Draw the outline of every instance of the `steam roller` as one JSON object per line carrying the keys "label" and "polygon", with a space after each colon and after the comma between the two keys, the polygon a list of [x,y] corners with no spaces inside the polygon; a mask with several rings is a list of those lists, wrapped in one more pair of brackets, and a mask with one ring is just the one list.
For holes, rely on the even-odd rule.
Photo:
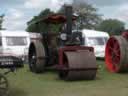
{"label": "steam roller", "polygon": [[111,72],[120,73],[124,72],[128,72],[128,53],[127,55],[128,49],[128,32],[123,32],[123,34],[119,36],[114,36],[110,37],[110,38],[107,43],[105,51],[105,60],[107,69]]}
{"label": "steam roller", "polygon": [[[29,65],[30,71],[37,73],[40,73],[45,71],[48,69],[54,69],[58,72],[60,79],[67,80],[72,80],[70,81],[79,80],[91,80],[95,79],[97,70],[96,59],[95,54],[94,56],[94,51],[93,47],[84,46],[82,45],[84,41],[83,36],[82,38],[82,33],[78,32],[72,32],[72,26],[77,17],[76,16],[72,14],[72,7],[68,5],[69,6],[65,6],[65,13],[64,15],[60,14],[55,14],[49,15],[49,16],[38,21],[32,22],[30,22],[30,26],[32,24],[37,24],[37,26],[43,22],[49,26],[51,24],[62,24],[62,26],[60,32],[56,33],[49,31],[42,33],[42,38],[32,39],[29,48],[29,52],[28,56],[29,60]],[[50,29],[48,26],[47,28],[50,30]]]}

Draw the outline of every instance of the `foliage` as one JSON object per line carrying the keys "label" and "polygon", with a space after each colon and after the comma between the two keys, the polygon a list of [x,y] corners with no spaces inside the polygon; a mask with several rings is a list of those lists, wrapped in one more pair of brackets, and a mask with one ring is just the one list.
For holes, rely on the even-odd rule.
{"label": "foliage", "polygon": [[88,29],[95,29],[96,25],[100,23],[102,20],[101,16],[98,14],[97,13],[97,9],[92,6],[92,5],[85,3],[75,3],[74,2],[73,7],[75,14],[79,15],[78,16],[77,22],[78,24],[76,25],[79,25],[79,29],[87,28]]}
{"label": "foliage", "polygon": [[[98,14],[97,13],[97,9],[93,7],[93,6],[88,4],[84,2],[85,3],[77,3],[73,2],[72,6],[73,4],[73,10],[74,14],[78,16],[77,20],[76,21],[78,30],[79,29],[83,29],[84,28],[91,29],[95,29],[97,24],[99,24],[102,20],[101,16]],[[64,14],[64,9],[65,5],[63,5],[58,12],[59,13]]]}
{"label": "foliage", "polygon": [[37,24],[37,23],[34,22],[38,22],[36,21],[41,20],[46,17],[50,14],[54,13],[50,11],[52,10],[48,9],[44,9],[46,10],[41,11],[39,15],[37,16],[35,16],[28,22],[27,23],[28,26],[26,30],[29,32],[40,32],[48,30],[47,29],[46,24],[42,23],[42,22]]}
{"label": "foliage", "polygon": [[[55,13],[53,12],[49,9],[44,9],[46,10],[41,11],[39,15],[38,16],[34,16],[27,24],[28,24],[28,26],[26,30],[29,32],[46,32],[51,31],[55,32],[58,31],[58,26],[57,25],[48,25],[42,22],[38,23],[39,24],[35,23],[35,22],[39,20],[41,20],[45,18],[49,15]],[[51,29],[49,29],[49,26],[50,26]]]}
{"label": "foliage", "polygon": [[120,35],[123,30],[125,29],[124,22],[120,21],[116,19],[109,19],[105,20],[99,24],[99,26],[97,28],[98,30],[107,32],[111,35]]}
{"label": "foliage", "polygon": [[1,15],[0,18],[0,30],[4,29],[2,27],[2,26],[4,15]]}
{"label": "foliage", "polygon": [[[73,3],[73,5],[74,13],[78,15],[78,17],[76,23],[78,29],[88,28],[89,29],[95,29],[97,24],[99,24],[101,21],[102,20],[100,15],[98,14],[97,13],[97,9],[95,8],[91,5],[84,3],[78,3],[80,4]],[[35,24],[33,24],[31,23],[42,18],[44,18],[50,14],[55,13],[53,12],[49,9],[46,9],[42,11],[41,12],[39,15],[35,16],[27,23],[28,25],[28,26],[26,30],[30,32],[46,32],[50,29],[46,29],[48,28],[46,24],[42,23],[38,24],[39,25]],[[54,33],[55,32],[59,31],[61,25],[53,25],[51,29]],[[64,13],[64,6],[66,5],[62,6],[58,12],[56,13],[62,13],[60,14]]]}

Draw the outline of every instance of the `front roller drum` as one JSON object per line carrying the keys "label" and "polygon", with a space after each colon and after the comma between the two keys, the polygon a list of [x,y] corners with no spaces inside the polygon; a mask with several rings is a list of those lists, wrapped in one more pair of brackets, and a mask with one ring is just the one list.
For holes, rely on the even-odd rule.
{"label": "front roller drum", "polygon": [[97,70],[96,59],[93,52],[87,51],[89,50],[86,50],[82,51],[73,51],[69,52],[71,51],[64,52],[64,69],[63,67],[59,74],[59,76],[61,79],[68,80],[72,80],[70,81],[77,80],[91,80],[95,79]]}

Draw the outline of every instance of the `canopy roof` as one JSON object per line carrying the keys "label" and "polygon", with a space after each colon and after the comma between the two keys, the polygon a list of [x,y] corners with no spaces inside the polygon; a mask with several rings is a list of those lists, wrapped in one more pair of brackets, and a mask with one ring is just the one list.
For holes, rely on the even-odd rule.
{"label": "canopy roof", "polygon": [[[67,22],[66,21],[66,16],[64,15],[55,14],[51,15],[47,16],[49,17],[44,18],[44,20],[43,21],[47,23],[58,23],[56,24],[61,23]],[[73,16],[72,20],[76,20],[76,16]]]}
{"label": "canopy roof", "polygon": [[[35,24],[37,24],[41,22],[47,23],[51,24],[49,23],[54,24],[59,24],[67,22],[66,21],[66,16],[65,15],[57,14],[51,14],[53,15],[48,15],[47,17],[36,20],[32,22],[29,22],[28,25]],[[73,16],[72,20],[76,20],[77,17],[73,15]]]}

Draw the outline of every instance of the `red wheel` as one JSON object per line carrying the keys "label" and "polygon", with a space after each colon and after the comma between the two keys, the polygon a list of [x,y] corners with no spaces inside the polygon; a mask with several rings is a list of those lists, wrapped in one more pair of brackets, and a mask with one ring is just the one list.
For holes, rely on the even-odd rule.
{"label": "red wheel", "polygon": [[105,59],[106,65],[109,71],[114,72],[120,72],[125,71],[123,70],[127,68],[125,68],[128,63],[128,61],[126,59],[128,56],[126,56],[126,53],[127,49],[126,49],[128,46],[125,45],[128,45],[126,40],[121,36],[114,36],[110,38],[107,43],[105,53]]}

